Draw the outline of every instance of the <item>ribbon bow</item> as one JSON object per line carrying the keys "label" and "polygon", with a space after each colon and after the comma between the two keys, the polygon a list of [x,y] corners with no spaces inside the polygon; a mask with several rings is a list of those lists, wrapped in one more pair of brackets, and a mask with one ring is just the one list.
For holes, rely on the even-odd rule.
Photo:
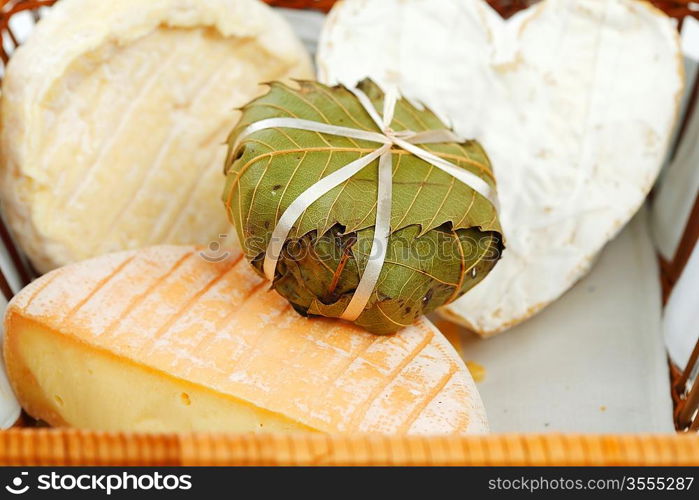
{"label": "ribbon bow", "polygon": [[392,196],[392,158],[391,149],[394,145],[407,151],[456,178],[497,206],[493,190],[487,183],[477,176],[415,145],[463,141],[450,130],[443,129],[417,132],[409,130],[395,131],[390,128],[398,98],[395,89],[389,90],[384,97],[383,112],[380,116],[368,96],[359,88],[347,88],[353,93],[380,130],[376,132],[301,119],[284,117],[264,119],[247,126],[237,138],[231,151],[234,157],[245,139],[258,131],[275,128],[289,128],[369,141],[381,144],[376,150],[342,167],[313,184],[297,197],[283,213],[274,229],[266,251],[263,267],[266,278],[273,282],[277,264],[287,237],[293,226],[306,209],[326,193],[349,179],[378,158],[378,194],[374,235],[369,259],[352,299],[340,317],[349,321],[355,321],[364,309],[378,280],[385,259],[390,231]]}

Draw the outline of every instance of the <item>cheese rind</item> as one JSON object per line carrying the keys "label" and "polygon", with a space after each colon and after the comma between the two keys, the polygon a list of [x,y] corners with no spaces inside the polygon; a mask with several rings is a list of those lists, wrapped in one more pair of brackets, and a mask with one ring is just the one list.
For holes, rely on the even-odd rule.
{"label": "cheese rind", "polygon": [[258,0],[122,0],[116,3],[99,0],[62,0],[49,10],[29,38],[13,55],[3,78],[0,187],[5,212],[12,230],[36,267],[43,272],[68,263],[108,252],[160,243],[206,244],[230,230],[220,203],[225,136],[240,117],[236,109],[263,91],[262,82],[293,77],[307,78],[313,75],[308,54],[282,17]]}
{"label": "cheese rind", "polygon": [[426,319],[391,336],[375,336],[343,322],[300,317],[256,275],[236,251],[220,262],[209,262],[193,247],[168,246],[108,255],[62,268],[37,280],[10,303],[6,317],[5,354],[9,376],[20,400],[29,413],[54,425],[67,425],[95,429],[164,431],[213,430],[229,431],[310,430],[333,433],[368,432],[391,434],[461,434],[486,432],[487,426],[483,405],[465,365],[445,338]]}
{"label": "cheese rind", "polygon": [[674,22],[647,2],[632,0],[544,0],[505,21],[482,0],[345,0],[336,4],[325,25],[318,51],[319,80],[352,85],[369,75],[382,86],[398,85],[406,96],[423,103],[451,123],[462,136],[478,139],[490,156],[497,182],[506,249],[494,270],[474,289],[440,310],[444,315],[487,337],[529,317],[557,298],[587,272],[599,251],[639,209],[660,170],[676,116],[683,83],[681,54]]}

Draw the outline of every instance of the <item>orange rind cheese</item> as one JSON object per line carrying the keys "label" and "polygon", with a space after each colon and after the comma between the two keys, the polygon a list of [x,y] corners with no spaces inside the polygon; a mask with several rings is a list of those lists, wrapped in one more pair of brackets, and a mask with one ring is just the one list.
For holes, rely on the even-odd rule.
{"label": "orange rind cheese", "polygon": [[343,321],[301,317],[255,273],[237,250],[219,262],[211,262],[194,246],[161,246],[107,255],[60,268],[33,282],[13,299],[6,312],[4,352],[10,381],[27,413],[52,425],[104,430],[166,432],[183,431],[316,431],[328,433],[445,434],[461,435],[488,431],[484,409],[473,381],[461,358],[438,330],[425,319],[391,336],[375,336]]}

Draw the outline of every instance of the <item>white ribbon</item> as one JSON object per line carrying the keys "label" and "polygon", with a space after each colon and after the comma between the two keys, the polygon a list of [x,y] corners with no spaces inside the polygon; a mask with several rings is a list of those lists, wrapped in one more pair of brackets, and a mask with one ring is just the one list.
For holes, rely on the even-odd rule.
{"label": "white ribbon", "polygon": [[341,184],[378,159],[378,192],[374,236],[367,264],[353,296],[340,318],[350,321],[356,320],[365,308],[378,281],[385,259],[390,231],[392,196],[392,146],[398,146],[457,179],[497,206],[493,190],[488,184],[476,175],[415,145],[463,141],[450,130],[432,130],[417,132],[407,130],[395,131],[390,128],[398,96],[395,91],[388,91],[384,98],[383,114],[379,115],[370,99],[362,90],[354,88],[349,90],[354,94],[381,132],[376,132],[334,125],[302,119],[281,117],[261,120],[246,127],[237,138],[231,153],[234,158],[244,140],[253,134],[262,130],[277,128],[289,128],[369,141],[381,144],[376,150],[344,166],[313,184],[297,197],[283,213],[273,231],[263,265],[264,274],[271,282],[274,278],[277,264],[287,237],[293,226],[307,208],[326,193]]}

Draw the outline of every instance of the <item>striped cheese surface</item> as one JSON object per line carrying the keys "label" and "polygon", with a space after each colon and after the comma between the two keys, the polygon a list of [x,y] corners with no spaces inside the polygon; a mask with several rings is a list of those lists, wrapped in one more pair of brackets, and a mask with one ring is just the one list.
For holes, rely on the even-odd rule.
{"label": "striped cheese surface", "polygon": [[[11,302],[6,320],[6,355],[11,366],[13,349],[8,349],[22,334],[18,325],[25,321],[40,325],[60,336],[75,339],[92,349],[108,352],[119,359],[148,368],[156,373],[203,387],[319,431],[336,433],[375,432],[393,434],[461,434],[486,432],[487,426],[485,414],[478,392],[461,358],[436,328],[424,320],[391,336],[375,336],[344,322],[300,316],[255,273],[237,250],[218,263],[205,260],[201,251],[195,247],[161,246],[108,255],[58,269],[31,284]],[[22,381],[15,370],[13,382],[22,398]]]}

